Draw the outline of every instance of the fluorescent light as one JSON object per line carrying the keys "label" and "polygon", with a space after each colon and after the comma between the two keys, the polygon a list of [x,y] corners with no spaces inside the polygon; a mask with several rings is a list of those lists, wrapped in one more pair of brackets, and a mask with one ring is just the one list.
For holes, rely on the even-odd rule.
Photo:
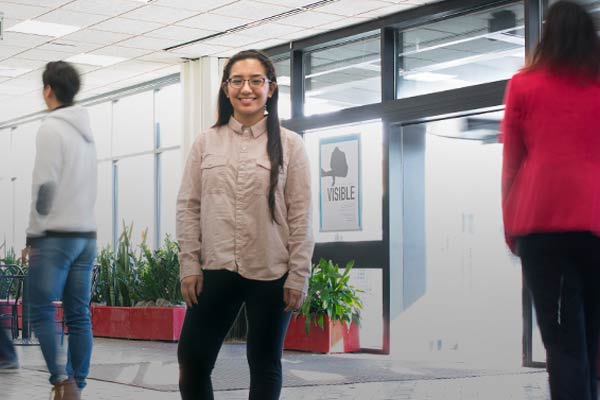
{"label": "fluorescent light", "polygon": [[100,66],[104,67],[119,63],[123,61],[127,60],[127,58],[118,57],[103,55],[98,55],[92,54],[83,53],[67,58],[65,61],[73,63]]}
{"label": "fluorescent light", "polygon": [[448,80],[456,77],[455,75],[451,75],[431,72],[419,72],[417,73],[410,73],[402,77],[406,80],[418,81],[423,82],[435,82],[439,81]]}
{"label": "fluorescent light", "polygon": [[7,31],[38,35],[44,36],[57,37],[63,36],[72,33],[81,29],[82,28],[76,26],[52,23],[32,20],[26,20],[28,21],[21,22],[6,30]]}
{"label": "fluorescent light", "polygon": [[0,64],[0,76],[3,77],[9,77],[13,78],[26,73],[32,71],[32,69],[17,68],[2,66]]}
{"label": "fluorescent light", "polygon": [[279,76],[277,79],[277,81],[278,85],[283,86],[290,86],[291,81],[290,76],[285,76]]}

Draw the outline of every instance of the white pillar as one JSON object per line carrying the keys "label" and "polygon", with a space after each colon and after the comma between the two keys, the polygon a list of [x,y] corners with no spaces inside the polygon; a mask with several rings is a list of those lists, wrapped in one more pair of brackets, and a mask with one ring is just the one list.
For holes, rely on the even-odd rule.
{"label": "white pillar", "polygon": [[215,57],[203,57],[196,60],[191,60],[182,65],[181,81],[183,97],[183,116],[184,120],[183,127],[182,151],[186,157],[197,135],[211,126],[216,122],[218,93],[220,88],[221,74],[219,59]]}

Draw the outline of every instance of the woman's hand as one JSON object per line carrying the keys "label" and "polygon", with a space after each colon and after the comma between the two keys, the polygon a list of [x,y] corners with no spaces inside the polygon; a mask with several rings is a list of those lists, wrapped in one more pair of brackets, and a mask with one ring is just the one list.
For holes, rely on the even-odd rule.
{"label": "woman's hand", "polygon": [[305,296],[303,292],[293,289],[288,288],[284,288],[284,302],[286,306],[284,310],[285,312],[294,311],[298,311],[302,306],[305,300]]}
{"label": "woman's hand", "polygon": [[183,279],[180,283],[181,290],[182,296],[187,306],[190,307],[198,303],[197,297],[201,293],[202,289],[203,278],[202,275],[192,275],[194,276],[189,276]]}

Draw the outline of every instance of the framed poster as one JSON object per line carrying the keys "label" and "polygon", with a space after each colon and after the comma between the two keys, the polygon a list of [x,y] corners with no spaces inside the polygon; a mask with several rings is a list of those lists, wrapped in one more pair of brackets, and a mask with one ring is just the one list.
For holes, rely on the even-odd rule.
{"label": "framed poster", "polygon": [[349,135],[323,139],[319,141],[319,160],[320,182],[319,188],[320,232],[343,231],[362,231],[361,176],[361,151],[360,134]]}

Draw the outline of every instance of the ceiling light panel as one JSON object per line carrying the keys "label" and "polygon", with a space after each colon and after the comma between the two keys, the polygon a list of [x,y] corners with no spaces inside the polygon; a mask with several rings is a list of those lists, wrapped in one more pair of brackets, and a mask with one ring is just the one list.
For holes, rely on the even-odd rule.
{"label": "ceiling light panel", "polygon": [[136,35],[142,34],[162,27],[162,25],[154,22],[140,21],[116,17],[94,26],[94,29],[104,31]]}
{"label": "ceiling light panel", "polygon": [[134,1],[122,0],[78,0],[61,7],[65,10],[89,13],[108,16],[112,17],[132,10],[142,6],[140,3]]}
{"label": "ceiling light panel", "polygon": [[79,30],[79,26],[61,24],[45,22],[34,20],[27,20],[13,26],[13,27],[7,29],[7,31],[45,36],[58,37],[64,36]]}

